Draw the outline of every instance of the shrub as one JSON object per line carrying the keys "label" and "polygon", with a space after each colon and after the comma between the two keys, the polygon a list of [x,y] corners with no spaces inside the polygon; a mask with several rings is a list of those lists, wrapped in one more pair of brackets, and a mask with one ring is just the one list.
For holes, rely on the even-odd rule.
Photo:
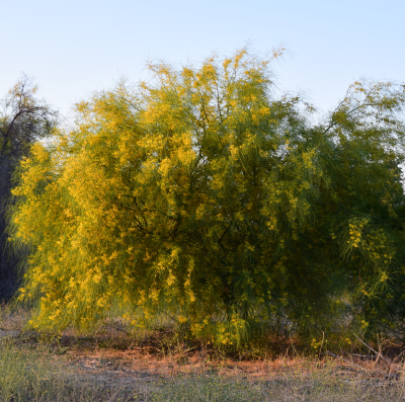
{"label": "shrub", "polygon": [[344,314],[350,312],[354,325],[371,328],[374,307],[402,281],[405,263],[403,226],[404,198],[399,166],[403,159],[404,128],[397,114],[403,109],[404,89],[387,83],[351,85],[345,99],[321,122],[311,123],[313,108],[296,97],[274,99],[267,64],[242,50],[221,64],[210,58],[199,69],[185,68],[178,72],[166,64],[150,65],[154,79],[133,91],[121,83],[113,92],[100,93],[77,105],[77,124],[72,131],[55,133],[52,145],[35,144],[19,169],[18,184],[13,191],[16,201],[10,209],[10,227],[14,241],[30,245],[29,267],[20,297],[38,299],[38,310],[31,324],[40,328],[62,329],[71,324],[81,330],[89,329],[105,315],[113,302],[137,311],[134,325],[143,325],[162,310],[179,323],[188,323],[194,337],[207,337],[222,345],[238,346],[259,336],[264,327],[293,328],[303,335],[331,333],[341,324]]}

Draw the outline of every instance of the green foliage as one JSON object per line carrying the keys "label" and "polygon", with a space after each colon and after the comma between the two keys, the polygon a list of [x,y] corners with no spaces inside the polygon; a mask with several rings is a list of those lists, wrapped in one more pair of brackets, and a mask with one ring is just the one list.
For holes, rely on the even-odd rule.
{"label": "green foliage", "polygon": [[312,107],[295,98],[273,99],[267,64],[241,50],[221,64],[210,58],[199,69],[185,68],[178,72],[163,64],[149,66],[155,78],[148,84],[143,82],[135,92],[120,84],[115,91],[98,94],[77,106],[77,125],[72,131],[55,133],[51,147],[36,143],[20,168],[15,203],[10,209],[10,227],[14,241],[26,244],[31,248],[25,286],[19,297],[38,300],[38,310],[32,322],[33,327],[61,329],[71,324],[81,330],[88,330],[103,317],[114,302],[125,306],[134,325],[146,325],[149,318],[163,311],[179,323],[187,322],[193,335],[233,348],[260,336],[266,328],[298,331],[302,336],[331,335],[344,320],[351,320],[354,326],[370,329],[380,322],[373,314],[377,303],[380,312],[387,311],[386,296],[401,294],[404,281],[404,197],[399,166],[403,159],[404,129],[400,115],[404,101],[404,88],[388,84],[354,84],[338,107],[320,123],[311,123]]}

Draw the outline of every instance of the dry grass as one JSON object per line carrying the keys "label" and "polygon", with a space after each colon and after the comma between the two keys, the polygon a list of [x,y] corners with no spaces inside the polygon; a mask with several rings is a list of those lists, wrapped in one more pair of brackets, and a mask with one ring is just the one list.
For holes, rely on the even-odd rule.
{"label": "dry grass", "polygon": [[344,360],[326,355],[313,357],[292,356],[287,354],[276,356],[256,355],[253,351],[246,355],[231,357],[200,346],[193,346],[181,341],[171,343],[158,331],[129,336],[117,324],[107,327],[90,337],[76,337],[72,331],[67,331],[59,338],[41,337],[37,334],[23,330],[29,312],[10,313],[3,309],[0,314],[0,379],[0,401],[153,401],[157,402],[182,401],[292,401],[396,401],[405,400],[405,389],[403,371],[403,360],[392,358],[387,361],[380,358],[345,355]]}

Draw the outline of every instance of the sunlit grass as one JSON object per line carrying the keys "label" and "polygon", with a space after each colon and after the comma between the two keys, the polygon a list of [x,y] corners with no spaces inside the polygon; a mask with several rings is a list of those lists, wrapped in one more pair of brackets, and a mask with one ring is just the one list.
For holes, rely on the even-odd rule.
{"label": "sunlit grass", "polygon": [[180,375],[164,378],[156,378],[152,381],[142,381],[142,377],[127,378],[127,382],[113,381],[106,381],[102,374],[89,375],[68,364],[66,360],[52,353],[46,345],[38,346],[34,349],[26,345],[19,345],[3,339],[0,343],[0,401],[127,401],[166,402],[189,401],[195,402],[290,401],[294,402],[303,401],[345,401],[349,402],[362,401],[400,401],[405,397],[405,389],[402,379],[391,381],[378,378],[372,373],[368,376],[358,376],[348,371],[339,371],[339,367],[332,363],[311,371],[285,370],[277,376],[271,376],[267,379],[253,379],[238,375],[232,377],[215,374]]}
{"label": "sunlit grass", "polygon": [[321,402],[332,401],[343,402],[372,401],[379,402],[405,400],[405,388],[402,376],[402,363],[398,360],[389,360],[393,363],[390,372],[399,374],[387,380],[388,366],[381,358],[378,364],[372,359],[359,359],[350,363],[351,355],[344,355],[346,360],[334,359],[326,355],[306,355],[300,352],[277,354],[248,354],[241,357],[228,356],[220,351],[196,350],[170,331],[153,330],[141,337],[126,334],[125,327],[116,329],[119,323],[107,327],[99,333],[86,337],[76,337],[67,332],[60,339],[35,335],[23,331],[25,321],[29,318],[29,311],[13,311],[2,308],[0,312],[0,328],[4,331],[0,340],[0,402],[38,401],[83,402],[91,401],[186,402],[223,402],[262,401]]}

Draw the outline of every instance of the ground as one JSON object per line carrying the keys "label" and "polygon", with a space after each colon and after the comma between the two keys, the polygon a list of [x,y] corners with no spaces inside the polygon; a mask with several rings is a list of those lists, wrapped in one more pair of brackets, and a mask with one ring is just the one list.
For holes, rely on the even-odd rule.
{"label": "ground", "polygon": [[191,346],[180,342],[167,345],[168,334],[151,330],[135,337],[117,322],[111,322],[91,336],[76,336],[73,330],[67,330],[58,337],[51,335],[45,337],[37,333],[23,330],[28,311],[10,314],[3,314],[0,323],[0,400],[9,401],[25,400],[96,401],[201,401],[372,401],[405,400],[405,382],[402,375],[403,362],[399,356],[384,360],[383,356],[354,354],[342,356],[323,353],[303,356],[294,352],[288,345],[283,353],[257,355],[253,352],[230,356],[220,352],[197,345]]}

